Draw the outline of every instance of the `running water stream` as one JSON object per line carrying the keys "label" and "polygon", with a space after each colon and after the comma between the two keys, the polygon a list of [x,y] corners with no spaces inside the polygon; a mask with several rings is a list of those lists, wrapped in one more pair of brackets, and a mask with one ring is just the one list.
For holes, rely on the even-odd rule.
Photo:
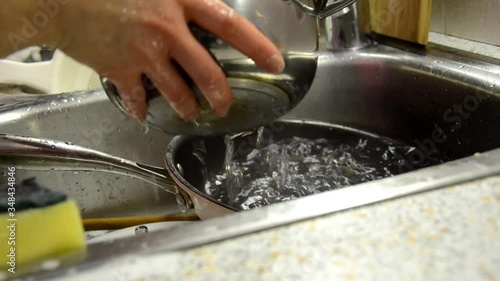
{"label": "running water stream", "polygon": [[[321,138],[314,138],[292,137],[276,140],[269,138],[264,138],[264,129],[260,128],[256,134],[256,143],[249,154],[235,153],[235,140],[243,134],[225,136],[226,151],[223,172],[208,174],[204,192],[217,200],[240,210],[255,208],[296,198],[401,174],[402,156],[416,148],[383,139],[356,133],[343,133],[341,137],[331,139]],[[437,163],[422,163],[422,166],[428,166]]]}

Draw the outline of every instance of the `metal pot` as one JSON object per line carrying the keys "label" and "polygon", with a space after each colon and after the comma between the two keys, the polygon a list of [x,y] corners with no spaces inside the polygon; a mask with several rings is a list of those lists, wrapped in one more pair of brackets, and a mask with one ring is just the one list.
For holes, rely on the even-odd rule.
{"label": "metal pot", "polygon": [[[176,195],[179,205],[186,209],[193,209],[202,220],[240,211],[238,209],[213,198],[203,191],[205,185],[204,170],[219,172],[224,169],[224,162],[226,147],[222,136],[205,137],[177,136],[170,142],[166,150],[165,163],[166,168],[155,167],[135,162],[64,142],[45,139],[1,134],[0,139],[0,166],[5,165],[14,166],[18,169],[43,170],[90,171],[105,172],[129,176],[148,182]],[[275,140],[296,136],[300,136],[316,138],[323,137],[328,133],[332,134],[331,126],[312,124],[290,120],[275,122],[266,128],[266,136]],[[250,152],[256,146],[256,133],[252,132],[242,135],[239,139],[237,145],[238,151],[243,155]],[[202,156],[198,144],[203,141]]]}
{"label": "metal pot", "polygon": [[[207,137],[199,138],[187,136],[177,136],[172,139],[167,148],[165,159],[165,168],[155,167],[121,158],[66,142],[38,138],[0,134],[0,167],[3,165],[14,166],[18,169],[43,170],[52,170],[106,172],[128,176],[143,180],[159,187],[166,191],[176,195],[177,201],[180,207],[186,210],[194,209],[197,215],[202,219],[208,219],[239,211],[226,204],[219,202],[202,192],[202,175],[203,165],[207,165],[211,169],[218,170],[223,169],[223,162],[225,151],[225,146],[223,137]],[[196,148],[197,140],[203,140],[207,145],[203,158],[210,162],[206,162],[196,154]],[[282,124],[272,128],[272,133],[279,135],[286,129]]]}
{"label": "metal pot", "polygon": [[[138,163],[67,143],[50,140],[16,136],[0,135],[0,165],[14,166],[18,169],[83,171],[101,171],[134,177],[156,185],[176,195],[179,206],[195,211],[202,220],[278,202],[282,199],[274,201],[272,197],[266,198],[263,202],[256,205],[254,200],[248,205],[247,198],[243,198],[244,207],[237,199],[239,193],[252,190],[242,190],[237,187],[245,186],[246,179],[256,179],[246,177],[254,174],[245,170],[241,170],[242,181],[234,185],[225,181],[212,186],[211,179],[216,175],[228,177],[233,171],[227,169],[227,151],[232,151],[232,161],[249,161],[247,157],[257,149],[296,137],[312,139],[328,139],[341,142],[350,141],[354,135],[364,135],[365,133],[351,129],[339,128],[332,124],[281,119],[264,128],[246,132],[231,136],[232,149],[227,149],[226,136],[201,137],[180,135],[173,138],[166,148],[165,159],[165,168],[154,167]],[[392,160],[382,161],[384,151],[372,151],[364,160],[381,165],[393,175],[402,174],[405,170],[400,168],[407,164]],[[441,158],[428,158],[415,169],[441,163]],[[272,163],[271,155],[267,152],[258,156],[267,163]],[[265,188],[273,189],[275,184],[268,182],[263,184]],[[345,170],[350,168],[350,164],[346,164],[343,174],[348,176],[352,173]],[[356,184],[368,180],[358,178],[350,182]],[[299,193],[295,193],[289,199],[296,198]],[[277,156],[276,161],[283,159]],[[303,192],[300,196],[306,196]]]}
{"label": "metal pot", "polygon": [[[179,71],[193,90],[201,110],[199,118],[196,122],[185,122],[179,117],[145,75],[143,83],[148,95],[148,108],[147,123],[153,128],[172,134],[197,135],[210,135],[235,132],[266,125],[284,115],[298,104],[307,93],[313,81],[317,66],[319,31],[317,18],[328,16],[352,4],[354,0],[339,1],[327,6],[326,0],[224,0],[224,2],[250,21],[282,51],[286,64],[284,72],[278,75],[272,75],[257,67],[253,61],[215,36],[196,27],[192,27],[193,34],[204,47],[211,53],[226,75],[233,94],[234,103],[226,117],[219,117],[213,112],[198,88],[179,67]],[[126,114],[121,98],[116,89],[106,78],[102,78],[103,87],[112,102]]]}

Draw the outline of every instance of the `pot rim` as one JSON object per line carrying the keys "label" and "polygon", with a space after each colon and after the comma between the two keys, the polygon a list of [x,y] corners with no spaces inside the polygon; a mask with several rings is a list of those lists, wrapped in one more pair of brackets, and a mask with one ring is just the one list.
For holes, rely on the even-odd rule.
{"label": "pot rim", "polygon": [[[178,186],[186,192],[193,192],[198,196],[210,202],[218,205],[234,212],[240,212],[239,210],[217,200],[202,192],[198,189],[189,183],[185,178],[178,170],[175,165],[174,157],[181,145],[194,138],[193,136],[178,135],[173,138],[168,145],[165,157],[165,167],[174,180],[181,184]],[[196,203],[192,200],[195,205],[196,209]]]}

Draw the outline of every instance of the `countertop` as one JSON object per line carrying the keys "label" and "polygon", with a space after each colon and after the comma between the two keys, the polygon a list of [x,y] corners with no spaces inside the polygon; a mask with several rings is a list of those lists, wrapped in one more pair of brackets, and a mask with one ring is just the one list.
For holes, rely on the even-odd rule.
{"label": "countertop", "polygon": [[500,60],[500,47],[483,43],[468,40],[451,36],[448,36],[440,33],[430,32],[429,37],[429,41],[436,44],[458,49],[473,53],[495,58]]}
{"label": "countertop", "polygon": [[117,260],[103,268],[75,277],[70,280],[94,280],[96,275],[102,280],[166,281],[171,280],[199,281],[204,280],[322,280],[500,280],[500,176],[498,176],[389,201],[246,236],[189,250],[151,256],[146,259],[132,258]]}

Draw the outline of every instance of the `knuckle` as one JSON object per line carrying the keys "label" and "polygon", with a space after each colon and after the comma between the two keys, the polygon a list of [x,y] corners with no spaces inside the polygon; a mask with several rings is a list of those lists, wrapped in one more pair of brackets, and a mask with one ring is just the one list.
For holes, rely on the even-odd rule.
{"label": "knuckle", "polygon": [[182,33],[179,32],[179,28],[178,26],[179,24],[175,22],[162,22],[161,27],[161,34],[164,38],[168,38],[174,42],[179,39],[182,38]]}
{"label": "knuckle", "polygon": [[[153,63],[147,66],[146,67],[144,71],[152,81],[156,84],[160,84],[164,83],[171,84],[171,76],[167,68],[162,65],[161,63],[157,62],[158,63]],[[150,61],[155,61],[152,59],[150,59]]]}

